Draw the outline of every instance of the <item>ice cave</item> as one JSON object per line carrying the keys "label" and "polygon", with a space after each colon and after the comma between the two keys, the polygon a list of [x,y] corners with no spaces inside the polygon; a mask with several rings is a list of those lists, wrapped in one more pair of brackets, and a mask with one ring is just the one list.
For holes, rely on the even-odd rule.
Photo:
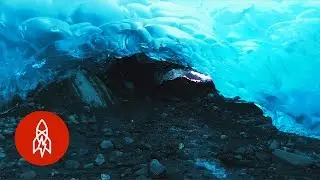
{"label": "ice cave", "polygon": [[91,68],[95,64],[107,63],[109,59],[126,57],[141,53],[155,61],[174,63],[207,75],[211,78],[219,94],[226,98],[237,98],[245,102],[253,103],[261,109],[265,117],[270,117],[274,126],[282,132],[319,139],[320,135],[320,13],[320,1],[314,0],[196,0],[71,0],[67,2],[63,0],[0,0],[0,108],[4,113],[6,104],[17,96],[23,99],[40,84],[44,86],[74,75],[80,64]]}

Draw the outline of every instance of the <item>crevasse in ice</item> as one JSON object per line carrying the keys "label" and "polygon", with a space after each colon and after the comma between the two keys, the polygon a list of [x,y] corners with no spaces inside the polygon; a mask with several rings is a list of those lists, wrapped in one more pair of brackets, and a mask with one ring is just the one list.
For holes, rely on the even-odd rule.
{"label": "crevasse in ice", "polygon": [[158,60],[174,61],[192,67],[201,72],[209,74],[214,80],[217,88],[224,96],[230,97],[238,96],[247,101],[253,102],[260,106],[267,115],[272,117],[274,125],[283,131],[296,133],[309,136],[318,137],[320,133],[320,94],[319,90],[320,86],[319,74],[320,66],[320,2],[312,0],[285,0],[245,1],[195,0],[73,0],[66,1],[59,0],[5,0],[0,2],[0,102],[9,100],[16,94],[24,96],[26,92],[36,87],[39,83],[44,84],[70,74],[77,65],[89,58],[98,61],[105,59],[109,56],[120,57],[139,52],[143,52]]}

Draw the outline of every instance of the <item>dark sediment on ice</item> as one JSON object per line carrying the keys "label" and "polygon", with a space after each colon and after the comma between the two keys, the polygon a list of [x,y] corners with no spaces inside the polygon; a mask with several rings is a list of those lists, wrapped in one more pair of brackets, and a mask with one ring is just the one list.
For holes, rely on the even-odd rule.
{"label": "dark sediment on ice", "polygon": [[[98,73],[87,70],[80,70],[78,76],[50,85],[40,92],[30,94],[29,102],[12,109],[2,116],[0,123],[0,179],[109,179],[224,179],[223,171],[227,174],[226,179],[317,179],[320,175],[320,141],[318,140],[280,132],[272,126],[271,119],[264,117],[261,110],[253,104],[240,102],[232,99],[226,99],[219,95],[211,81],[196,83],[183,76],[168,81],[165,76],[171,69],[179,69],[187,72],[191,69],[163,62],[151,62],[139,55],[114,61],[108,65],[108,71]],[[71,137],[68,151],[64,158],[54,165],[43,167],[35,167],[22,160],[15,149],[13,135],[16,125],[23,116],[35,110],[46,110],[56,112],[67,122]],[[210,170],[209,164],[215,164],[216,168]]]}

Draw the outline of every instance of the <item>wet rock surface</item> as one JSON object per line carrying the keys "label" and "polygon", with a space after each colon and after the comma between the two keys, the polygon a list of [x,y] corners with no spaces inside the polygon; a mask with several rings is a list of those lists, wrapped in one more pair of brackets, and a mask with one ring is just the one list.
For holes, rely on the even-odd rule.
{"label": "wet rock surface", "polygon": [[[197,84],[182,77],[159,84],[154,81],[154,72],[165,74],[176,65],[139,63],[128,62],[130,65],[125,65],[109,70],[110,74],[96,76],[112,91],[113,102],[102,107],[91,106],[80,101],[74,96],[69,96],[68,80],[50,86],[39,94],[30,102],[9,111],[1,115],[0,126],[0,179],[64,179],[68,180],[95,179],[144,179],[235,179],[316,179],[320,177],[320,140],[280,132],[273,126],[270,119],[263,116],[261,110],[252,104],[224,98],[218,95],[212,87],[213,83]],[[67,153],[58,163],[43,167],[37,167],[23,161],[17,152],[14,145],[14,130],[22,117],[35,110],[50,110],[60,115],[67,123],[70,133],[70,145]],[[143,66],[137,75],[137,64]],[[48,98],[56,100],[48,104]],[[173,89],[172,93],[167,89]],[[179,84],[178,88],[175,83]]]}

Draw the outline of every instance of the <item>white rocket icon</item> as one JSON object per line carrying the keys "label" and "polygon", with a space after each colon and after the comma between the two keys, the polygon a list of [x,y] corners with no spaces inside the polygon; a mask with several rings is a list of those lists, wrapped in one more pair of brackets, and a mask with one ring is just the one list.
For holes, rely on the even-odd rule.
{"label": "white rocket icon", "polygon": [[51,153],[51,147],[52,149],[51,140],[49,137],[48,132],[48,127],[46,123],[42,118],[37,125],[36,128],[36,134],[34,139],[33,140],[33,154],[35,154],[38,150],[40,153],[42,159],[44,155],[44,153],[47,151],[50,155]]}

